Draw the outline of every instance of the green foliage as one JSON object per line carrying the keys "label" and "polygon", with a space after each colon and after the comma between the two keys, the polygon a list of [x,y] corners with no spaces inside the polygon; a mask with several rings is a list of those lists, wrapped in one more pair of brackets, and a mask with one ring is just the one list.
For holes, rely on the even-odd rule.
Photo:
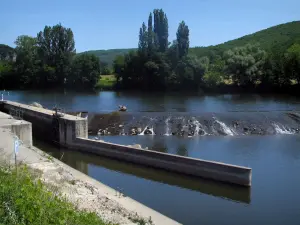
{"label": "green foliage", "polygon": [[285,52],[289,47],[295,43],[300,43],[300,21],[291,22],[271,27],[249,35],[244,36],[240,38],[223,43],[215,46],[203,47],[196,47],[190,49],[190,53],[198,56],[199,57],[204,56],[208,56],[211,60],[217,55],[221,56],[225,51],[232,49],[236,47],[240,47],[244,46],[248,44],[255,44],[260,43],[260,48],[269,52],[270,50],[275,51],[281,52]]}
{"label": "green foliage", "polygon": [[84,225],[88,224],[93,225],[103,225],[105,224],[96,214],[77,210],[75,206],[65,200],[61,195],[53,193],[39,180],[34,178],[29,172],[26,167],[20,167],[18,171],[5,168],[0,168],[0,224],[5,225],[24,225],[57,224]]}
{"label": "green foliage", "polygon": [[[223,43],[218,45],[205,47],[193,47],[189,49],[189,54],[199,56],[197,57],[207,56],[212,63],[216,56],[222,56],[225,51],[232,49],[236,47],[241,47],[247,44],[253,44],[260,43],[260,48],[269,52],[270,48],[278,51],[285,52],[289,47],[295,43],[300,44],[300,21],[295,21],[283,24],[282,24],[265,29],[249,35],[244,36],[240,38]],[[96,50],[88,51],[88,53],[94,54],[101,59],[102,62],[106,62],[110,66],[117,55],[124,55],[128,53],[138,49],[111,49],[109,50]],[[154,19],[155,21],[155,14]]]}
{"label": "green foliage", "polygon": [[[0,45],[0,82],[1,88],[19,88],[50,87],[103,88],[107,89],[116,88],[159,90],[177,89],[182,90],[195,90],[227,85],[248,87],[259,86],[275,88],[286,88],[290,85],[300,84],[300,46],[300,21],[278,25],[216,46],[189,48],[189,42],[190,30],[183,20],[179,25],[176,34],[176,40],[169,44],[168,18],[162,9],[155,9],[149,15],[147,23],[143,23],[139,31],[138,49],[120,49],[93,51],[87,51],[91,54],[82,53],[75,55],[75,44],[72,30],[59,24],[52,27],[46,26],[35,38],[24,35],[17,37],[15,50],[5,45]],[[115,80],[99,79],[99,75],[106,75],[115,73]]]}
{"label": "green foliage", "polygon": [[286,66],[285,64],[286,70],[286,74],[287,72],[290,76],[290,79],[294,79],[297,80],[298,83],[300,83],[300,44],[294,44],[288,49],[285,55],[286,61]]}
{"label": "green foliage", "polygon": [[97,56],[101,61],[101,62],[106,63],[110,68],[113,64],[113,62],[116,57],[120,55],[123,56],[131,51],[134,51],[138,49],[110,49],[108,50],[95,50],[87,51],[80,53],[78,53],[78,55],[87,53],[88,54],[93,54]]}
{"label": "green foliage", "polygon": [[248,45],[241,47],[237,47],[232,50],[225,51],[226,66],[226,70],[232,80],[236,83],[242,85],[248,85],[253,84],[258,79],[260,79],[263,74],[263,67],[265,62],[266,52],[262,50],[256,45],[252,45],[248,44]]}
{"label": "green foliage", "polygon": [[52,27],[45,26],[44,30],[39,32],[37,36],[37,40],[38,50],[39,56],[42,61],[42,64],[50,66],[55,68],[55,76],[50,79],[47,76],[47,82],[49,86],[49,82],[53,85],[63,85],[70,74],[71,68],[72,59],[75,54],[75,43],[73,33],[71,29],[63,27],[60,23]]}
{"label": "green foliage", "polygon": [[216,63],[210,65],[209,70],[206,71],[203,77],[203,80],[205,84],[209,87],[215,87],[223,83],[224,83],[224,73],[225,63],[223,60],[219,59],[219,60],[215,62]]}
{"label": "green foliage", "polygon": [[102,75],[95,87],[98,89],[107,90],[109,90],[114,89],[117,82],[117,80],[115,76],[113,75]]}
{"label": "green foliage", "polygon": [[[100,73],[111,73],[108,66],[101,68],[99,58],[94,55],[86,54],[82,54],[75,57],[75,44],[72,29],[63,27],[60,23],[52,27],[47,26],[37,34],[37,37],[32,37],[25,35],[21,35],[15,40],[16,48],[12,50],[9,46],[0,45],[0,55],[2,60],[0,68],[0,74],[1,88],[42,88],[65,87],[88,88],[94,88],[98,81]],[[16,61],[14,59],[16,55]]]}
{"label": "green foliage", "polygon": [[40,81],[38,75],[40,71],[40,67],[39,66],[41,61],[40,60],[38,56],[38,50],[36,38],[25,35],[18,36],[15,42],[16,46],[15,51],[17,56],[15,66],[15,70],[17,74],[19,74],[20,78],[19,82],[23,85],[27,86],[32,87],[35,85],[39,85]]}
{"label": "green foliage", "polygon": [[13,60],[15,53],[14,48],[11,47],[7,45],[1,44],[0,45],[0,61],[13,61]]}
{"label": "green foliage", "polygon": [[113,69],[116,76],[117,77],[117,81],[119,81],[123,73],[125,68],[124,69],[125,63],[125,57],[122,55],[118,55],[114,60],[113,65]]}
{"label": "green foliage", "polygon": [[[189,55],[189,38],[190,32],[188,27],[183,20],[180,24],[176,34],[176,38],[170,46],[165,49],[160,45],[165,46],[164,34],[168,34],[167,28],[168,26],[166,14],[161,10],[154,10],[154,27],[151,12],[148,19],[148,27],[143,23],[140,29],[138,51],[127,54],[123,57],[118,57],[114,63],[114,69],[121,87],[125,88],[134,89],[166,90],[166,89],[189,90],[197,90],[200,88],[214,88],[223,85],[231,84],[233,86],[253,87],[262,84],[265,86],[279,87],[291,85],[293,80],[300,82],[300,56],[299,45],[297,41],[300,35],[297,31],[289,32],[287,31],[297,23],[296,22],[271,28],[221,45],[207,47],[204,52],[202,47],[193,49]],[[275,32],[280,32],[275,40],[270,35]],[[284,47],[278,46],[278,40]]]}
{"label": "green foliage", "polygon": [[68,81],[74,85],[80,87],[86,87],[93,88],[97,83],[99,79],[100,73],[100,62],[98,58],[94,55],[88,54],[83,54],[75,57],[72,63],[72,81]]}
{"label": "green foliage", "polygon": [[178,56],[180,59],[188,54],[189,46],[189,29],[187,25],[186,25],[184,21],[182,21],[179,25],[176,35],[177,37],[177,42]]}
{"label": "green foliage", "polygon": [[13,64],[11,62],[5,61],[0,61],[0,88],[4,89],[3,83],[8,83],[11,77],[13,77]]}
{"label": "green foliage", "polygon": [[[154,33],[153,41],[155,46],[155,49],[161,52],[166,52],[166,51],[168,48],[169,43],[168,40],[169,35],[168,30],[168,20],[166,15],[162,9],[156,9],[153,11],[154,19],[154,27],[152,32]],[[152,30],[152,26],[150,29]],[[148,27],[149,29],[149,24]]]}
{"label": "green foliage", "polygon": [[[138,52],[131,52],[125,55],[124,60],[121,60],[120,56],[114,61],[114,68],[118,80],[122,87],[127,88],[139,88],[151,90],[159,90],[169,88],[178,88],[180,82],[196,88],[201,80],[203,73],[200,63],[187,56],[189,44],[189,30],[183,21],[179,26],[177,34],[177,39],[169,49],[168,36],[168,20],[166,15],[162,9],[156,9],[153,11],[154,21],[151,12],[148,18],[148,28],[143,22],[139,33]],[[198,78],[196,85],[193,81]]]}

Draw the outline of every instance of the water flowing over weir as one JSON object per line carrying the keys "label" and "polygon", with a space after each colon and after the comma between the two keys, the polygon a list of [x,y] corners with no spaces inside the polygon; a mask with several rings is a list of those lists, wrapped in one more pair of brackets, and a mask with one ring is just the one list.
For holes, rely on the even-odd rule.
{"label": "water flowing over weir", "polygon": [[287,134],[296,134],[300,133],[300,113],[296,112],[239,112],[217,113],[203,113],[199,114],[183,113],[128,113],[114,112],[109,114],[99,114],[89,113],[89,131],[91,135],[143,135],[176,136],[189,137],[210,135],[221,136],[252,135],[264,135]]}

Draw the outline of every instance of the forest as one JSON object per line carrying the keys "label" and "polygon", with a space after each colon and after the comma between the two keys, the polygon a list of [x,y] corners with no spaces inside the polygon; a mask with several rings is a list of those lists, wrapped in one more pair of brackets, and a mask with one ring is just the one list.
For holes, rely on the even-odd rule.
{"label": "forest", "polygon": [[[183,20],[178,26],[176,34],[176,39],[169,43],[168,22],[167,16],[162,9],[156,10],[149,14],[147,25],[143,23],[140,29],[138,47],[137,51],[131,51],[123,56],[119,55],[113,62],[113,66],[118,82],[119,87],[127,89],[168,90],[177,90],[214,91],[227,90],[250,91],[257,90],[280,91],[291,90],[291,85],[295,91],[300,82],[300,32],[291,38],[279,36],[268,35],[269,30],[264,31],[264,37],[258,33],[254,35],[240,39],[234,42],[239,42],[238,46],[231,45],[233,42],[226,43],[222,45],[205,48],[190,48],[189,43],[190,31],[188,26]],[[277,33],[282,33],[283,26],[276,28]],[[293,23],[289,25],[296,26],[300,27],[300,23]],[[253,39],[259,40],[256,43]]]}
{"label": "forest", "polygon": [[69,88],[92,89],[98,81],[101,71],[99,58],[92,54],[84,54],[76,55],[74,36],[72,30],[64,27],[60,24],[53,26],[47,26],[34,37],[23,35],[17,37],[15,41],[16,48],[12,48],[6,45],[0,45],[0,88],[5,89],[33,89],[56,88],[60,87]]}
{"label": "forest", "polygon": [[[107,51],[92,51],[76,54],[75,43],[72,30],[59,24],[52,27],[47,26],[34,37],[23,35],[17,37],[15,43],[16,47],[12,48],[6,45],[0,45],[0,88],[27,89],[60,87],[78,89],[94,89],[103,74],[114,74],[116,81],[112,83],[110,88],[126,90],[177,91],[202,91],[206,92],[235,91],[242,91],[299,92],[300,80],[300,22],[293,22],[276,26],[220,45],[205,47],[190,47],[190,38],[191,32],[187,24],[183,21],[179,23],[175,40],[169,41],[169,28],[167,14],[161,9],[155,9],[149,14],[147,22],[143,22],[137,33],[138,41],[136,49],[110,50],[111,54]],[[111,62],[104,61],[101,57],[104,52]]]}

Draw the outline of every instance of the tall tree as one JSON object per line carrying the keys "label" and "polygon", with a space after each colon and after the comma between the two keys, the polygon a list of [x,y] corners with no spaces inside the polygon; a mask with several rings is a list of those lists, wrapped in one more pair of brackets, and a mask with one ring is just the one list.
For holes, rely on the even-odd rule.
{"label": "tall tree", "polygon": [[74,84],[78,86],[84,87],[88,87],[93,88],[96,84],[97,83],[100,76],[100,62],[98,57],[92,54],[82,54],[75,57],[72,64],[72,82],[68,83]]}
{"label": "tall tree", "polygon": [[154,49],[154,45],[153,40],[154,42],[153,24],[152,13],[149,14],[148,22],[148,26],[147,39],[148,51],[148,55],[152,55],[154,50],[153,47]]}
{"label": "tall tree", "polygon": [[40,56],[43,60],[43,63],[47,66],[51,66],[49,67],[55,68],[55,76],[50,80],[56,84],[63,84],[65,80],[69,74],[71,66],[72,57],[76,54],[74,36],[72,30],[68,28],[63,27],[60,23],[52,27],[45,26],[44,30],[38,33],[37,38],[37,43],[39,47],[39,52]]}
{"label": "tall tree", "polygon": [[155,32],[154,40],[156,48],[161,52],[166,52],[167,49],[169,44],[168,39],[169,34],[168,33],[168,20],[166,15],[162,9],[156,9],[153,11],[154,17],[154,34]]}
{"label": "tall tree", "polygon": [[144,22],[143,21],[142,27],[140,29],[139,36],[138,51],[140,55],[145,55],[147,50],[147,42],[148,44],[147,36],[148,38],[147,33],[147,28]]}
{"label": "tall tree", "polygon": [[176,35],[177,39],[178,49],[178,56],[180,59],[187,55],[188,53],[190,41],[189,43],[189,29],[187,25],[186,25],[184,21],[183,21],[179,24]]}
{"label": "tall tree", "polygon": [[36,38],[31,37],[26,35],[20,35],[22,36],[18,36],[15,42],[16,46],[15,50],[17,55],[16,60],[16,71],[19,75],[20,77],[20,81],[22,85],[31,86],[39,83],[39,79],[37,76],[37,74],[39,70],[39,61],[38,57],[37,52]]}
{"label": "tall tree", "polygon": [[117,55],[113,62],[113,66],[114,72],[116,76],[118,82],[119,82],[124,72],[125,61],[125,57],[122,55]]}

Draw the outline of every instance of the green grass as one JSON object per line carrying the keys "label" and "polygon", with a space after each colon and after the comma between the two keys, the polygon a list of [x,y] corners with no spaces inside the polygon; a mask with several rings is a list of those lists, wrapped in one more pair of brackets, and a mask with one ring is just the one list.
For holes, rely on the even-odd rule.
{"label": "green grass", "polygon": [[58,225],[62,224],[67,225],[105,225],[105,223],[94,213],[79,210],[72,204],[59,194],[56,194],[48,190],[48,188],[25,167],[18,168],[18,170],[6,168],[0,168],[0,225],[38,225],[42,224],[44,225],[51,224]]}
{"label": "green grass", "polygon": [[115,75],[101,75],[101,77],[96,85],[96,88],[99,89],[109,90],[113,89],[115,85],[117,80],[116,79]]}

